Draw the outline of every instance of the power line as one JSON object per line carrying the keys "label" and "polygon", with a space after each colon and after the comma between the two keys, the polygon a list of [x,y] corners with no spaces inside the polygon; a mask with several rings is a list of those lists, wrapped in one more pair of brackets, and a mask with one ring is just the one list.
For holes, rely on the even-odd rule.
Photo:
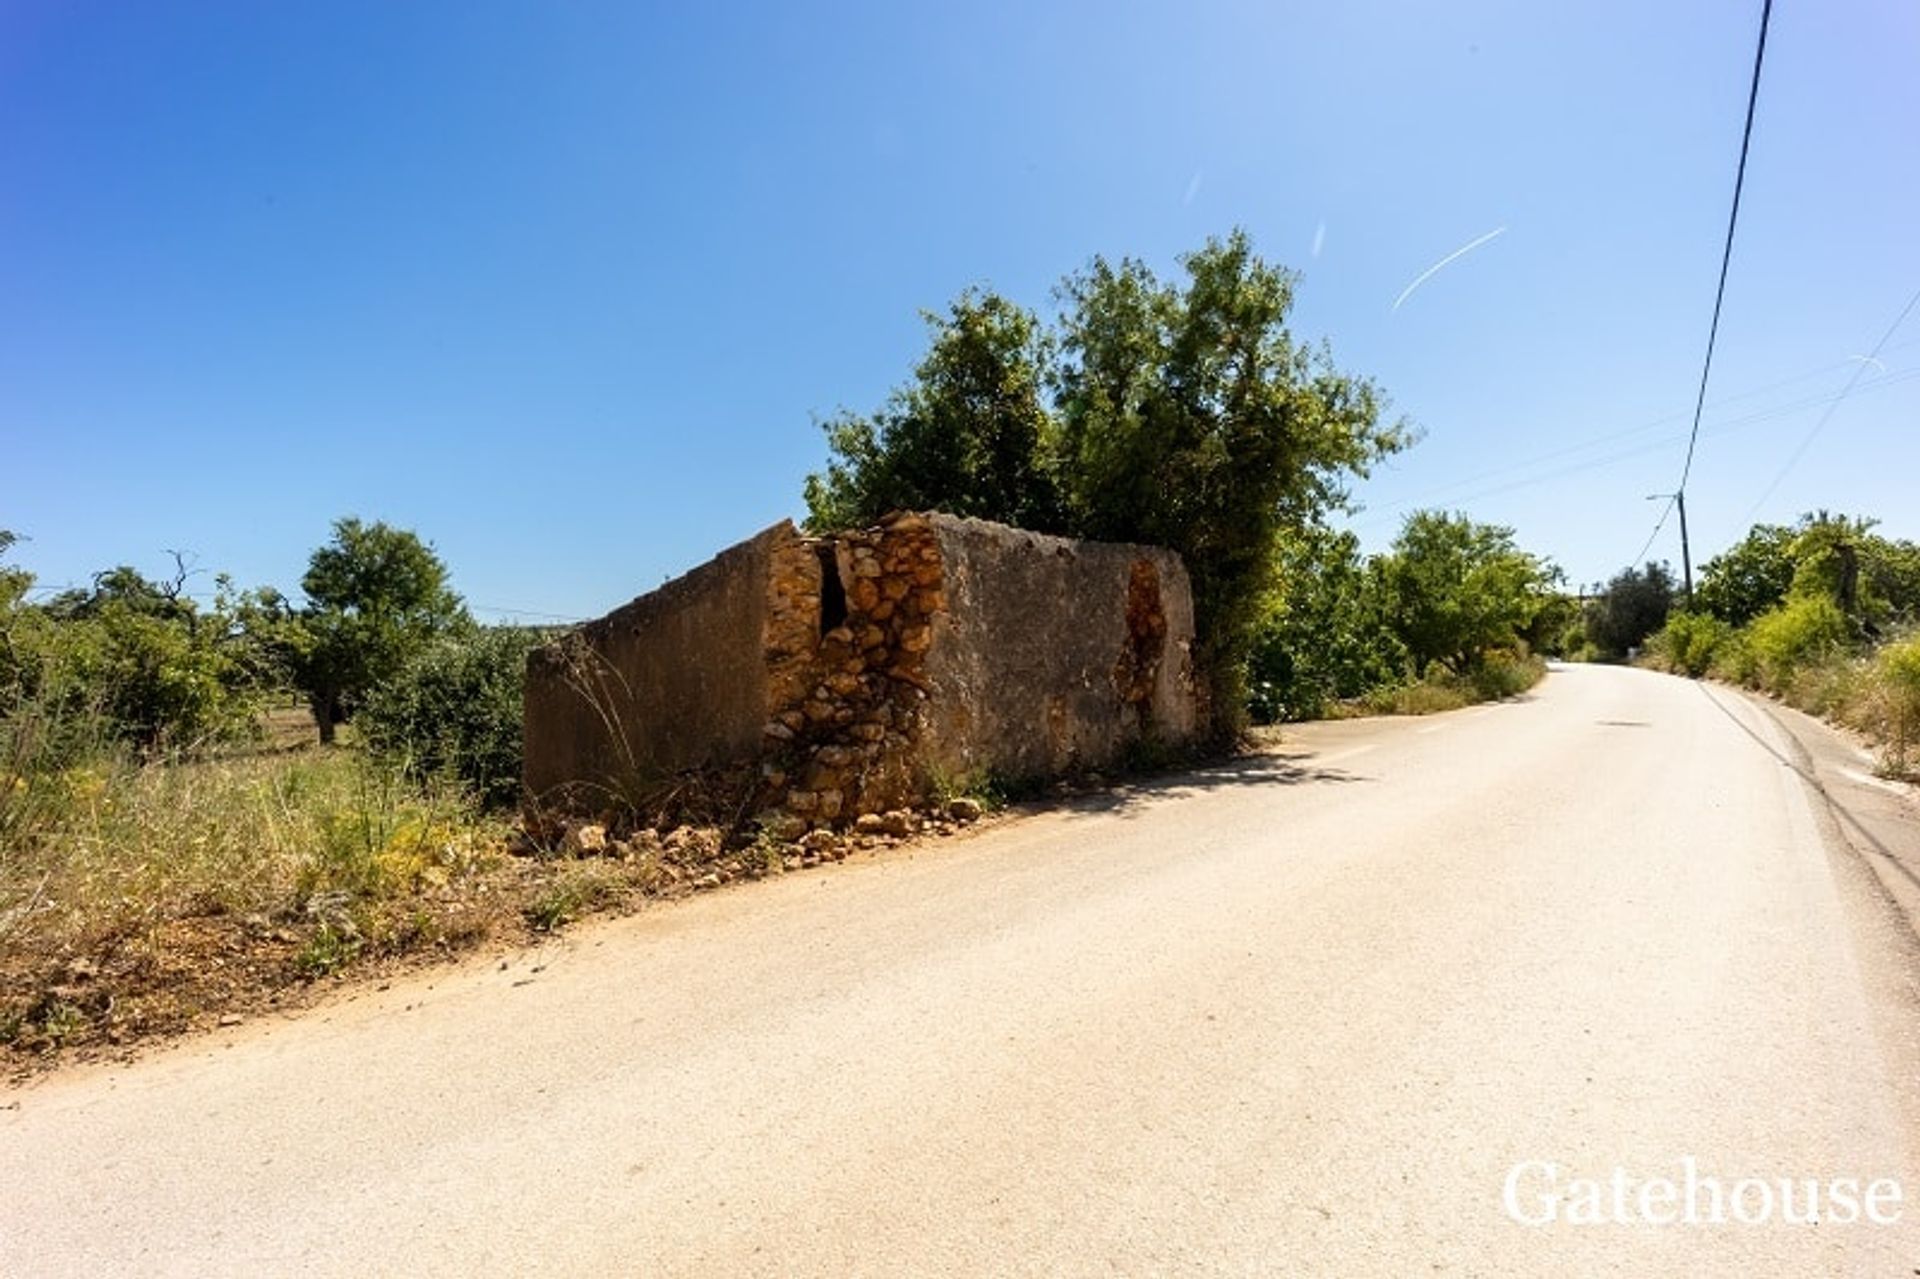
{"label": "power line", "polygon": [[[1630,429],[1604,434],[1521,462],[1493,468],[1370,510],[1374,516],[1355,525],[1363,529],[1390,523],[1394,512],[1439,498],[1449,502],[1467,503],[1599,469],[1667,448],[1675,437],[1671,433],[1535,475],[1524,476],[1489,488],[1473,487],[1487,481],[1646,432],[1686,416],[1683,412]],[[1838,402],[1845,392],[1830,392],[1783,403],[1706,425],[1700,434],[1707,439]],[[1865,390],[1882,390],[1920,378],[1920,368],[1907,368],[1874,380]],[[1804,375],[1772,384],[1767,390],[1805,379]],[[1722,404],[1761,392],[1723,398]],[[1444,497],[1463,489],[1471,490],[1459,496]]]}
{"label": "power line", "polygon": [[1876,363],[1881,351],[1920,301],[1920,291],[1916,291],[1865,358],[1859,360],[1850,379],[1839,395],[1829,403],[1827,409],[1797,447],[1744,517],[1750,519],[1768,500],[1804,455],[1815,439],[1827,425],[1839,406],[1852,392],[1871,364]]}
{"label": "power line", "polygon": [[1636,567],[1643,563],[1646,555],[1673,512],[1679,494],[1667,495],[1667,504],[1652,531],[1638,553],[1628,561],[1629,567]]}
{"label": "power line", "polygon": [[[1716,343],[1744,183],[1770,20],[1772,0],[1764,0],[1761,17],[1734,187],[1700,382],[1680,480],[1646,545],[1649,549],[1674,507],[1683,503],[1697,444]],[[1683,544],[1683,561],[1690,561],[1688,550]],[[1691,605],[1691,581],[1687,585],[1688,604]],[[1645,552],[1644,548],[1633,562],[1637,564]]]}
{"label": "power line", "polygon": [[1677,492],[1684,493],[1688,481],[1707,391],[1735,235],[1760,81],[1772,0],[1763,0],[1763,8],[1731,206],[1708,340],[1686,458]]}

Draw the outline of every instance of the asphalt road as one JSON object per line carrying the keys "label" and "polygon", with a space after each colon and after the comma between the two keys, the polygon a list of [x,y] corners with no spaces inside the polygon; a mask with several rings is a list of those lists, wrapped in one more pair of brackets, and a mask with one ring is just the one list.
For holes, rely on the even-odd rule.
{"label": "asphalt road", "polygon": [[[0,1096],[0,1274],[1335,1274],[1920,1274],[1920,972],[1911,927],[1779,719],[1735,694],[1637,671],[1558,670],[1529,699],[1437,718],[1310,725],[1274,757],[1006,822],[976,836],[741,887],[585,930],[535,953],[441,972],[275,1024],[240,1027],[122,1067],[82,1069]],[[1897,1179],[1905,1197],[1897,1224],[1647,1224],[1522,1224],[1502,1200],[1515,1164],[1523,1212],[1565,1211],[1576,1178],[1679,1178],[1689,1157],[1701,1178]],[[1891,865],[1913,812],[1893,794],[1878,838]]]}

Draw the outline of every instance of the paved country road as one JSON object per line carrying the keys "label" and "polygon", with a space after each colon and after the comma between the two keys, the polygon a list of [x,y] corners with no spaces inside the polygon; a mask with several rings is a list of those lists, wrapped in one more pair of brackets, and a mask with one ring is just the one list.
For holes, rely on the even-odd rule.
{"label": "paved country road", "polygon": [[[443,971],[289,1020],[206,1037],[132,1065],[69,1072],[0,1098],[0,1274],[1332,1274],[1911,1275],[1920,1272],[1920,1028],[1914,934],[1775,713],[1726,690],[1625,669],[1569,668],[1521,701],[1424,720],[1356,721],[1299,729],[1283,757],[1252,761],[1000,825],[978,836],[743,887],[592,928],[516,960]],[[1579,1178],[1673,1178],[1691,1156],[1701,1178],[1898,1179],[1905,1197],[1899,1225],[1521,1225],[1502,1204],[1510,1169],[1541,1160],[1517,1185],[1529,1214]],[[1896,877],[1911,801],[1878,790],[1878,871]]]}

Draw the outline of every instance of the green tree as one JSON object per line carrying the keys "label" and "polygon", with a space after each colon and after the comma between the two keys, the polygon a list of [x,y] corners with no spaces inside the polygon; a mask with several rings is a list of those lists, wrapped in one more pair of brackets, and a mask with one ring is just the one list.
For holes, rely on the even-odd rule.
{"label": "green tree", "polygon": [[1586,620],[1587,636],[1601,657],[1618,661],[1662,629],[1674,604],[1675,582],[1671,569],[1664,563],[1649,563],[1641,569],[1625,569],[1608,582],[1589,603]]}
{"label": "green tree", "polygon": [[1279,543],[1276,591],[1253,648],[1250,670],[1250,709],[1257,722],[1318,718],[1335,701],[1354,698],[1404,678],[1408,662],[1406,650],[1389,625],[1378,579],[1360,556],[1354,534],[1314,528],[1282,535]]}
{"label": "green tree", "polygon": [[1796,533],[1785,525],[1755,525],[1741,542],[1703,564],[1694,606],[1734,626],[1742,626],[1782,603],[1794,577],[1794,559],[1790,549]]}
{"label": "green tree", "polygon": [[1064,359],[1058,379],[1062,478],[1072,530],[1083,536],[1166,545],[1182,554],[1193,582],[1199,666],[1207,682],[1215,730],[1224,736],[1236,731],[1246,701],[1248,664],[1275,581],[1276,546],[1283,532],[1309,529],[1346,501],[1345,481],[1409,441],[1400,424],[1382,424],[1380,396],[1371,382],[1337,371],[1325,350],[1298,345],[1286,327],[1297,276],[1258,258],[1245,232],[1236,232],[1180,259],[1185,281],[1167,285],[1138,261],[1097,259],[1062,285]]}
{"label": "green tree", "polygon": [[932,323],[932,347],[910,383],[871,419],[842,414],[827,424],[830,465],[806,484],[810,527],[823,530],[867,522],[894,508],[932,508],[1079,536],[1160,544],[1181,552],[1194,585],[1198,663],[1208,687],[1215,726],[1224,736],[1237,728],[1245,701],[1246,668],[1273,586],[1276,541],[1283,532],[1310,529],[1346,500],[1345,482],[1409,441],[1400,424],[1382,424],[1380,396],[1370,382],[1338,371],[1324,349],[1297,345],[1286,327],[1296,276],[1257,257],[1246,234],[1238,231],[1180,259],[1182,280],[1165,284],[1139,261],[1097,259],[1061,284],[1059,335],[1048,334],[1031,314],[992,294],[966,293]]}
{"label": "green tree", "polygon": [[460,598],[448,587],[446,567],[428,544],[411,531],[345,517],[334,524],[332,541],[314,551],[301,585],[307,601],[299,630],[280,639],[297,683],[308,699],[322,742],[332,741],[337,724],[347,721],[373,687],[396,673],[407,659],[438,635],[470,621]]}
{"label": "green tree", "polygon": [[530,627],[462,627],[438,636],[410,654],[394,674],[371,690],[357,722],[370,748],[417,778],[450,778],[466,786],[484,803],[505,807],[519,798],[522,777],[523,687],[528,653],[552,636]]}
{"label": "green tree", "polygon": [[1415,677],[1424,677],[1435,662],[1460,675],[1478,668],[1492,652],[1514,649],[1544,603],[1558,574],[1545,562],[1517,548],[1510,528],[1474,522],[1463,514],[1421,510],[1409,516],[1389,552],[1375,561],[1395,630],[1409,651]]}
{"label": "green tree", "polygon": [[808,477],[805,490],[810,529],[826,531],[872,524],[891,511],[932,508],[1036,529],[1057,530],[1062,515],[1050,457],[1055,426],[1043,398],[1053,343],[1032,313],[991,292],[968,291],[953,302],[945,315],[926,314],[930,343],[909,384],[895,391],[884,408],[869,417],[842,412],[824,424],[832,457],[825,471]]}

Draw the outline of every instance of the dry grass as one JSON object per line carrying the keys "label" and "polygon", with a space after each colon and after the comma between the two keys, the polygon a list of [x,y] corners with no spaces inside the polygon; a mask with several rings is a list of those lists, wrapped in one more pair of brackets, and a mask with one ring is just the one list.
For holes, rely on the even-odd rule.
{"label": "dry grass", "polygon": [[666,838],[617,843],[602,856],[571,858],[531,847],[503,817],[483,813],[458,792],[409,785],[352,750],[314,748],[228,759],[140,766],[116,761],[15,780],[0,801],[13,818],[0,845],[0,1052],[20,1071],[72,1053],[182,1031],[226,1016],[304,998],[321,978],[468,948],[490,938],[523,940],[589,914],[630,908],[642,899],[782,869],[781,860],[727,854],[716,831],[686,829]]}

